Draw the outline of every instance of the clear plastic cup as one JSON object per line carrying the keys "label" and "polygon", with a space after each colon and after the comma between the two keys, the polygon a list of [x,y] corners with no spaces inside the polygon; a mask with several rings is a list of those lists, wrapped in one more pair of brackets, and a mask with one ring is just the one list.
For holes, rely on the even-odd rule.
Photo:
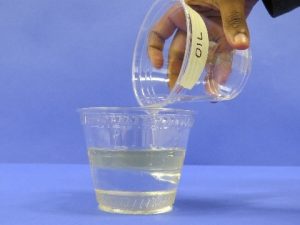
{"label": "clear plastic cup", "polygon": [[171,109],[163,109],[153,108],[149,109],[137,108],[86,108],[80,110],[82,124],[84,128],[93,181],[97,199],[99,205],[99,209],[108,212],[128,214],[151,214],[162,213],[170,211],[173,205],[184,159],[189,133],[194,121],[193,112],[185,110]]}
{"label": "clear plastic cup", "polygon": [[[138,103],[142,106],[146,106],[161,107],[175,102],[190,101],[210,101],[214,102],[233,99],[241,92],[247,80],[251,66],[251,57],[250,50],[236,50],[231,48],[225,39],[222,26],[209,17],[204,14],[199,12],[202,8],[190,7],[185,4],[184,0],[156,0],[148,12],[142,24],[138,35],[134,52],[132,71],[132,77],[133,87]],[[177,57],[170,57],[170,51],[179,53]],[[161,29],[165,29],[166,32],[162,35]],[[162,21],[166,21],[166,17],[169,20],[162,25]],[[156,54],[150,61],[150,55]],[[181,35],[186,38],[183,43]],[[169,23],[167,32],[165,25]],[[161,56],[157,55],[157,52],[161,52]]]}

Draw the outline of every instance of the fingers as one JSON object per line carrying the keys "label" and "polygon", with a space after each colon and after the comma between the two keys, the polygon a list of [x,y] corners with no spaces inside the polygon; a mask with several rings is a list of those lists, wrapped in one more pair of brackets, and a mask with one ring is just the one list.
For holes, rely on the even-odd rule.
{"label": "fingers", "polygon": [[175,35],[170,47],[169,52],[168,72],[169,82],[169,88],[172,89],[175,85],[180,72],[185,52],[186,36],[186,32],[182,31],[183,30],[178,30]]}
{"label": "fingers", "polygon": [[[233,48],[228,42],[225,36],[224,31],[222,24],[222,21],[220,17],[216,17],[214,18],[206,19],[205,21],[207,28],[209,36],[210,41],[209,48],[213,47],[211,45],[213,41],[216,45],[215,45],[217,52],[228,52],[233,50]],[[209,50],[209,54],[210,52],[212,50]]]}
{"label": "fingers", "polygon": [[170,9],[155,25],[152,29],[149,35],[148,40],[148,54],[151,62],[154,67],[158,69],[162,67],[164,62],[163,61],[163,50],[165,42],[175,31],[177,28],[182,30],[186,30],[185,14],[184,14],[183,8],[176,5]]}
{"label": "fingers", "polygon": [[218,54],[214,70],[215,78],[215,80],[218,84],[223,85],[225,84],[229,77],[231,73],[232,69],[232,58],[233,60],[232,52],[223,52]]}
{"label": "fingers", "polygon": [[222,19],[223,26],[225,35],[227,40],[232,47],[238,49],[247,49],[249,46],[250,41],[248,27],[247,27],[245,11],[245,0],[219,0],[218,3]]}
{"label": "fingers", "polygon": [[230,76],[232,69],[232,51],[218,51],[218,49],[219,45],[214,42],[210,42],[208,60],[207,59],[206,70],[207,72],[205,80],[205,88],[207,92],[211,95],[216,96],[216,97],[220,95],[220,89],[221,85],[224,85],[228,80]]}
{"label": "fingers", "polygon": [[148,46],[148,53],[151,63],[155,68],[160,69],[163,65],[163,53],[162,53],[164,45],[165,40],[159,34],[154,31],[151,31],[149,35]]}

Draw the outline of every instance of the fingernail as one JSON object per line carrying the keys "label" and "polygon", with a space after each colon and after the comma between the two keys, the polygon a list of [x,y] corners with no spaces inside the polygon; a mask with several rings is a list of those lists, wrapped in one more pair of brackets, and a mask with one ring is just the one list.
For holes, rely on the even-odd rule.
{"label": "fingernail", "polygon": [[241,33],[240,33],[236,35],[235,34],[234,40],[236,43],[245,44],[249,43],[248,42],[248,38],[245,34]]}

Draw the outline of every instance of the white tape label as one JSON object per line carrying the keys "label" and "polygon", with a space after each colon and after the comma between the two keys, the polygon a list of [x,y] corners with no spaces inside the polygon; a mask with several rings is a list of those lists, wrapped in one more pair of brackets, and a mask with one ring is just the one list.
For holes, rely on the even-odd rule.
{"label": "white tape label", "polygon": [[187,89],[192,89],[195,85],[199,79],[205,67],[207,59],[208,54],[209,42],[208,34],[206,26],[201,16],[193,9],[189,5],[184,5],[190,17],[191,25],[191,43],[190,50],[188,58],[189,59],[188,64],[182,77],[179,83],[181,86]]}

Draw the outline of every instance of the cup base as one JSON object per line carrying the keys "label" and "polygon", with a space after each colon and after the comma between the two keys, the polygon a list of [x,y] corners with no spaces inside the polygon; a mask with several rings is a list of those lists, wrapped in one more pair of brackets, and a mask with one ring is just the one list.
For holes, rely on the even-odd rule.
{"label": "cup base", "polygon": [[176,190],[161,191],[149,192],[138,192],[116,191],[112,191],[102,190],[96,189],[97,200],[99,204],[99,209],[106,212],[124,214],[154,214],[165,213],[171,211],[175,198],[176,194]]}
{"label": "cup base", "polygon": [[172,211],[173,207],[171,206],[169,206],[162,208],[154,210],[144,210],[136,211],[120,209],[113,208],[99,204],[98,208],[102,211],[110,213],[124,214],[141,215],[159,214],[166,213]]}

